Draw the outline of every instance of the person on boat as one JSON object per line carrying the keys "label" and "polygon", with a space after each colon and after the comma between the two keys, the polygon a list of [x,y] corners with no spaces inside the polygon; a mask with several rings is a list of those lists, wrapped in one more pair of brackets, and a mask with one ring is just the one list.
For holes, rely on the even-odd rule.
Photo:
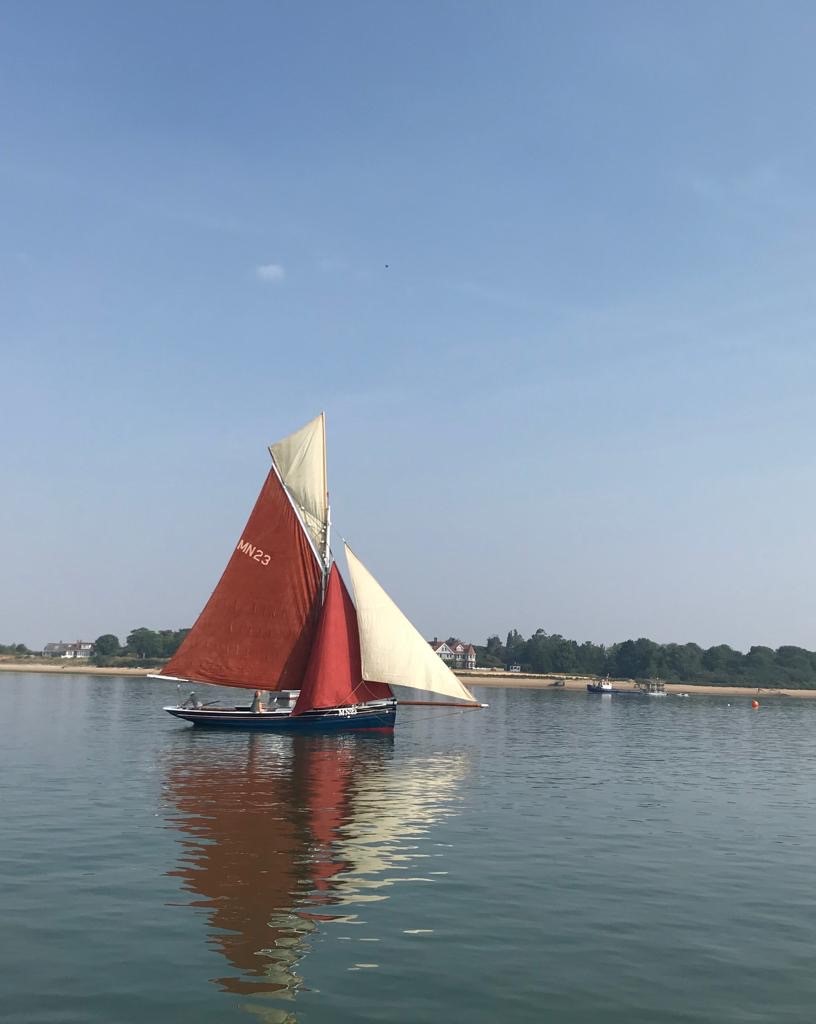
{"label": "person on boat", "polygon": [[251,710],[253,714],[261,714],[265,712],[265,707],[262,701],[262,691],[256,690],[252,701]]}

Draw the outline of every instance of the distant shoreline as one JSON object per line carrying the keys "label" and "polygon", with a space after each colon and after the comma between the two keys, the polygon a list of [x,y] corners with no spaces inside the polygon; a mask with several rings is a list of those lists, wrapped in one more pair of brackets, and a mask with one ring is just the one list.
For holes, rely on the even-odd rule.
{"label": "distant shoreline", "polygon": [[[471,685],[498,688],[544,689],[564,689],[574,691],[585,691],[588,683],[597,682],[596,677],[565,676],[557,675],[474,670],[457,672],[457,676]],[[118,668],[79,664],[75,662],[58,664],[46,662],[38,663],[0,660],[0,671],[31,673],[45,673],[59,675],[84,674],[107,676],[129,676],[142,677],[159,672],[159,668],[122,667]],[[665,688],[668,694],[686,693],[696,696],[728,696],[755,699],[762,698],[785,697],[816,699],[816,690],[788,688],[765,688],[677,683],[666,683]],[[635,689],[635,681],[614,679],[613,684],[618,689]]]}
{"label": "distant shoreline", "polygon": [[[543,675],[520,673],[476,670],[456,673],[458,677],[475,686],[534,689],[564,689],[585,692],[587,684],[599,681],[594,677],[564,676],[551,674]],[[665,683],[666,692],[670,694],[686,693],[696,696],[739,696],[752,699],[778,697],[789,697],[816,699],[816,690],[788,688],[747,687],[682,683]],[[631,680],[612,679],[615,688],[631,690],[635,689],[635,682]]]}
{"label": "distant shoreline", "polygon": [[63,674],[84,674],[117,676],[122,675],[145,676],[159,671],[158,667],[150,668],[126,667],[113,668],[86,664],[72,660],[58,664],[50,662],[30,662],[0,661],[0,671]]}

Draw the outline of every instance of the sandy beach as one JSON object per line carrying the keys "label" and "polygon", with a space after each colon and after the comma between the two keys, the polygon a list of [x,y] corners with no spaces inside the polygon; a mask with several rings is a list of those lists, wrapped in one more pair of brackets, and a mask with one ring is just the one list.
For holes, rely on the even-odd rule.
{"label": "sandy beach", "polygon": [[[542,675],[478,670],[471,672],[456,672],[469,685],[477,686],[545,689],[560,687],[570,690],[585,691],[588,683],[598,681],[593,677]],[[687,693],[691,696],[731,696],[749,699],[780,697],[790,697],[810,699],[816,698],[816,690],[786,688],[780,689],[676,683],[666,683],[665,688],[668,694]],[[620,689],[635,689],[635,681],[613,679],[613,685]]]}
{"label": "sandy beach", "polygon": [[118,668],[100,667],[79,662],[29,661],[0,660],[0,671],[65,674],[86,674],[116,676],[144,676],[158,671],[158,668],[138,668],[124,667]]}
{"label": "sandy beach", "polygon": [[[470,685],[532,689],[562,688],[575,691],[585,691],[587,683],[598,681],[593,677],[526,674],[521,672],[477,671],[455,673]],[[103,667],[73,662],[35,661],[0,660],[0,671],[65,674],[89,674],[106,676],[144,676],[157,672],[157,668],[123,667],[119,668]],[[668,694],[687,693],[691,696],[724,696],[743,697],[747,699],[786,697],[816,699],[816,690],[782,688],[784,689],[666,683],[665,688]],[[612,682],[617,689],[635,689],[634,680],[616,680]]]}

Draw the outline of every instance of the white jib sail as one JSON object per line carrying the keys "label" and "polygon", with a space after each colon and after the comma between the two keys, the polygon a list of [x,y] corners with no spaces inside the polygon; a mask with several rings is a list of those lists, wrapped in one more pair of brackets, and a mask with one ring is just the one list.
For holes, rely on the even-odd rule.
{"label": "white jib sail", "polygon": [[438,656],[348,547],[345,551],[355,599],[360,638],[363,680],[397,686],[408,687],[465,701],[475,702],[475,698]]}
{"label": "white jib sail", "polygon": [[301,514],[318,552],[324,554],[327,524],[327,481],[324,413],[321,413],[306,425],[282,440],[268,447],[285,485]]}

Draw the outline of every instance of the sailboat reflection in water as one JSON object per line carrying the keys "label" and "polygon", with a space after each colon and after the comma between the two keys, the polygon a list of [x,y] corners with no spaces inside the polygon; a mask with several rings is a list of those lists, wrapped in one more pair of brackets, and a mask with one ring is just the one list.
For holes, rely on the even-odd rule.
{"label": "sailboat reflection in water", "polygon": [[312,932],[336,922],[357,923],[360,905],[386,899],[393,880],[409,878],[417,840],[435,823],[454,813],[459,785],[467,773],[467,760],[459,753],[395,758],[391,733],[364,738],[353,733],[336,737],[247,735],[238,750],[234,735],[228,743],[184,733],[178,736],[167,760],[165,792],[171,822],[180,833],[184,850],[174,874],[193,897],[192,905],[206,909],[210,927],[209,944],[223,956],[233,970],[213,980],[223,991],[240,994],[266,993],[290,1000],[303,983],[298,965],[309,949]]}

